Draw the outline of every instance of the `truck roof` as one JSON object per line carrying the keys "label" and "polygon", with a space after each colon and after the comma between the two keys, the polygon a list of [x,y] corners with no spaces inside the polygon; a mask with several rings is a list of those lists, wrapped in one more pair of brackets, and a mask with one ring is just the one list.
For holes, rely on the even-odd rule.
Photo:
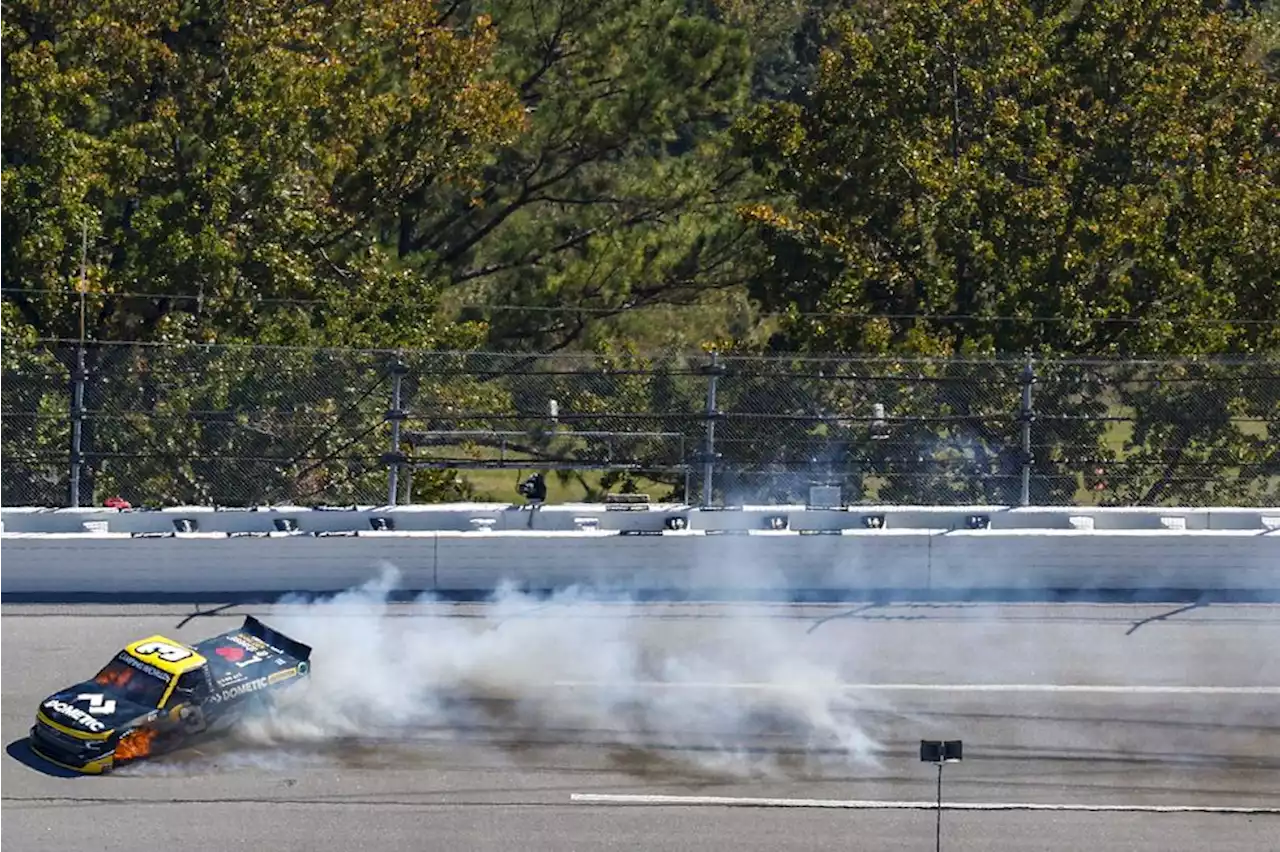
{"label": "truck roof", "polygon": [[129,656],[176,677],[190,670],[201,667],[207,662],[206,658],[190,646],[167,637],[156,634],[128,644],[124,650]]}

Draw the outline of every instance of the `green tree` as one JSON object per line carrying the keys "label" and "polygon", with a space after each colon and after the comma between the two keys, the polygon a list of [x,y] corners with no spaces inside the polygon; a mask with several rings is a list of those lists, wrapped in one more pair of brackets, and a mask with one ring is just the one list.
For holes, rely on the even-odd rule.
{"label": "green tree", "polygon": [[[1263,321],[1280,316],[1280,145],[1280,93],[1259,60],[1257,18],[1175,0],[1043,2],[1020,0],[907,0],[835,17],[811,101],[767,104],[740,127],[740,139],[776,194],[773,202],[745,208],[769,246],[772,262],[755,291],[766,305],[793,313],[776,346],[826,352],[979,356],[1024,351],[1047,355],[1255,353],[1280,349],[1277,325]],[[1256,499],[1277,466],[1276,450],[1266,450],[1267,396],[1222,396],[1228,374],[1173,368],[1167,379],[1146,365],[1130,373],[1053,367],[1038,389],[1037,482],[1053,484],[1033,497],[1042,503],[1072,499],[1085,469],[1128,467],[1104,498],[1137,501],[1202,500],[1208,471],[1242,471],[1241,499]],[[1018,468],[1016,444],[984,423],[1011,412],[1015,396],[1008,393],[995,409],[977,393],[905,403],[890,415],[958,417],[935,430],[938,440],[981,448],[992,477]],[[1090,415],[1125,416],[1129,430],[1108,429],[1081,419]],[[974,367],[970,379],[977,383],[990,369]]]}
{"label": "green tree", "polygon": [[[833,21],[837,44],[824,53],[812,104],[768,104],[743,125],[742,138],[780,200],[748,209],[776,259],[757,292],[772,306],[836,315],[793,325],[790,342],[837,351],[977,352],[1034,350],[1081,353],[1251,351],[1280,344],[1272,327],[1219,323],[1227,318],[1280,316],[1275,270],[1280,250],[1280,154],[1276,142],[1280,97],[1251,53],[1252,20],[1173,0],[1057,2],[907,0],[870,15],[843,14]],[[980,318],[957,326],[914,316],[958,314]],[[994,317],[1027,317],[1027,322],[1002,322]],[[882,313],[914,318],[877,320]]]}
{"label": "green tree", "polygon": [[[488,19],[478,18],[465,29],[443,26],[430,2],[345,0],[332,3],[97,2],[6,3],[3,27],[4,141],[3,279],[6,299],[41,337],[75,337],[78,322],[66,289],[78,266],[82,226],[88,230],[89,336],[95,339],[257,339],[424,344],[467,339],[434,321],[432,278],[382,244],[367,222],[426,183],[467,181],[521,130],[523,122],[513,91],[484,75],[496,35]],[[288,303],[307,299],[304,311]]]}
{"label": "green tree", "polygon": [[121,339],[185,344],[212,341],[465,348],[482,338],[479,326],[440,321],[427,257],[403,258],[369,224],[424,184],[472,181],[525,127],[515,92],[487,75],[497,34],[486,17],[445,26],[437,9],[419,0],[338,0],[332,3],[240,2],[6,2],[3,26],[3,263],[6,385],[21,388],[33,416],[6,427],[5,450],[22,452],[37,468],[25,499],[58,500],[66,493],[67,381],[74,357],[69,347],[34,351],[35,340],[79,336],[79,299],[68,290],[78,274],[82,228],[87,231],[85,318],[89,380],[85,395],[86,501],[132,485],[135,500],[245,502],[286,498],[343,499],[367,494],[386,438],[378,429],[388,396],[361,397],[362,389],[385,377],[386,357],[326,356],[291,350],[153,349],[103,345]]}
{"label": "green tree", "polygon": [[[479,0],[456,4],[459,16],[491,15],[499,31],[493,75],[518,91],[530,127],[473,183],[424,185],[403,207],[393,227],[401,257],[431,256],[454,305],[498,305],[498,310],[462,311],[460,316],[487,320],[491,347],[525,349],[593,348],[619,335],[658,346],[686,341],[738,318],[738,331],[750,330],[749,317],[735,298],[751,271],[754,240],[734,210],[750,193],[747,164],[731,154],[726,129],[745,107],[752,71],[751,51],[743,30],[680,0],[533,0]],[[632,312],[634,308],[669,304],[699,309]]]}

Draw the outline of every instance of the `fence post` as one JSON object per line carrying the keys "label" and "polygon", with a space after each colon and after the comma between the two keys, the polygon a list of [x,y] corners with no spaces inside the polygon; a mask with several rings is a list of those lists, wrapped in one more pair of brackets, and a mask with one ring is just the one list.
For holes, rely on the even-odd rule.
{"label": "fence post", "polygon": [[702,506],[709,507],[712,501],[715,460],[715,424],[719,414],[717,410],[717,398],[718,380],[723,370],[719,363],[718,352],[712,351],[711,362],[706,371],[709,377],[704,418],[706,422],[705,443],[703,458],[704,470]]}
{"label": "fence post", "polygon": [[86,377],[84,345],[77,346],[75,365],[72,372],[72,395],[70,411],[71,423],[70,467],[69,476],[69,504],[71,508],[80,508],[80,498],[81,476],[83,458],[82,451],[82,427],[84,415],[84,394]]}
{"label": "fence post", "polygon": [[1033,465],[1032,440],[1031,428],[1034,419],[1033,400],[1033,386],[1036,380],[1033,360],[1029,357],[1022,372],[1022,400],[1020,416],[1022,439],[1022,467],[1020,505],[1024,507],[1030,505],[1030,479]]}
{"label": "fence post", "polygon": [[[0,488],[0,539],[4,539],[4,490]],[[0,356],[4,355],[4,333],[0,333]],[[685,491],[690,490],[686,480]],[[685,503],[690,500],[686,495]],[[0,358],[0,362],[4,362],[4,358]]]}
{"label": "fence post", "polygon": [[408,415],[402,408],[402,383],[404,375],[409,371],[407,367],[398,357],[391,367],[392,383],[392,394],[391,407],[384,416],[384,420],[391,425],[389,448],[383,459],[388,466],[388,505],[393,506],[397,505],[398,489],[398,476],[400,468],[406,458],[400,450],[400,424]]}
{"label": "fence post", "polygon": [[686,440],[687,436],[682,433],[679,438],[679,456],[683,470],[683,504],[687,506],[690,504],[693,469],[687,454]]}

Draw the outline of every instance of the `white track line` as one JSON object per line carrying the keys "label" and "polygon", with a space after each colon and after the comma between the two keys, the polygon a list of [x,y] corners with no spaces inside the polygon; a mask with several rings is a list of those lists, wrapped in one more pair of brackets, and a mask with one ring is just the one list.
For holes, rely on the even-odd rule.
{"label": "white track line", "polygon": [[801,689],[825,689],[844,692],[940,692],[1019,693],[1167,694],[1209,695],[1280,695],[1280,686],[1206,686],[1095,684],[935,684],[909,683],[830,683],[707,682],[630,682],[554,681],[551,686],[558,688],[615,689],[684,689],[762,691],[789,691]]}
{"label": "white track line", "polygon": [[[837,800],[656,795],[571,794],[571,801],[584,804],[617,805],[755,807],[813,808],[878,810],[937,810],[937,802],[924,801]],[[1280,807],[1264,807],[1123,805],[955,802],[942,802],[942,810],[1001,811],[1126,812],[1135,813],[1203,813],[1280,815]]]}

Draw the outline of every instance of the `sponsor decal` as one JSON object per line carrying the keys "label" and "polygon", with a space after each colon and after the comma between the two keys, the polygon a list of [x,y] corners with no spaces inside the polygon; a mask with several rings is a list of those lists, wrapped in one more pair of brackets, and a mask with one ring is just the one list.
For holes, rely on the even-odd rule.
{"label": "sponsor decal", "polygon": [[242,647],[220,646],[214,651],[217,655],[231,662],[237,662],[241,660],[245,657],[245,651]]}
{"label": "sponsor decal", "polygon": [[153,656],[158,659],[168,662],[175,663],[191,657],[193,652],[188,649],[163,642],[155,641],[139,645],[134,650],[138,656]]}
{"label": "sponsor decal", "polygon": [[96,694],[78,694],[75,701],[89,701],[89,712],[93,715],[110,715],[114,713],[116,709],[116,699],[106,699],[105,695],[100,693]]}
{"label": "sponsor decal", "polygon": [[143,672],[167,682],[172,678],[169,674],[159,669],[138,660],[126,653],[122,653],[116,658],[121,661]]}
{"label": "sponsor decal", "polygon": [[261,690],[268,686],[268,678],[264,677],[258,679],[224,689],[218,694],[211,696],[211,701],[218,702],[232,700],[247,694]]}
{"label": "sponsor decal", "polygon": [[269,684],[273,684],[294,677],[298,676],[298,669],[295,667],[273,673],[267,678]]}
{"label": "sponsor decal", "polygon": [[73,720],[82,727],[93,732],[100,732],[106,729],[106,725],[101,721],[95,718],[88,712],[68,703],[55,699],[48,699],[42,706],[46,709],[54,710],[59,714]]}
{"label": "sponsor decal", "polygon": [[266,647],[265,643],[255,637],[244,634],[234,634],[228,637],[231,641],[245,649],[256,653]]}
{"label": "sponsor decal", "polygon": [[[221,646],[216,652],[241,668],[249,666],[269,658],[270,654],[269,646],[264,642],[256,637],[239,634],[234,634],[228,637],[238,648],[225,648],[226,654]],[[244,660],[244,654],[242,649],[252,652],[252,658]],[[238,656],[231,655],[236,651],[241,651]]]}

